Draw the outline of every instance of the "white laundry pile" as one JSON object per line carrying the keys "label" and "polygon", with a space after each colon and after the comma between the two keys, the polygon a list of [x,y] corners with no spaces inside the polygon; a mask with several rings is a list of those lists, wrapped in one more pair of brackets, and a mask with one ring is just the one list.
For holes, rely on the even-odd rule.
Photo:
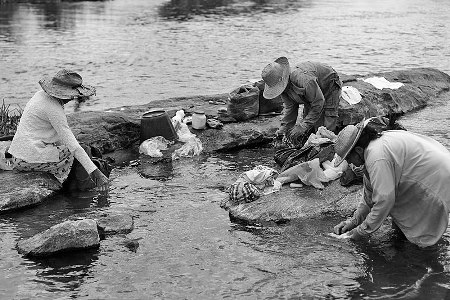
{"label": "white laundry pile", "polygon": [[326,161],[322,163],[322,168],[320,165],[319,158],[316,158],[310,161],[304,162],[296,165],[284,171],[275,179],[284,184],[296,181],[300,179],[303,184],[310,185],[314,187],[322,190],[325,186],[322,184],[336,179],[340,177],[347,167],[346,161],[344,162],[337,167],[334,167],[334,161],[336,158],[336,154],[332,162]]}
{"label": "white laundry pile", "polygon": [[382,77],[372,77],[368,78],[362,79],[363,81],[368,83],[371,84],[378,89],[388,88],[391,89],[397,89],[404,85],[403,83],[399,82],[389,82],[386,78]]}
{"label": "white laundry pile", "polygon": [[192,157],[200,154],[203,150],[203,146],[201,140],[193,133],[189,129],[186,123],[184,110],[178,110],[175,115],[172,119],[172,123],[176,131],[178,136],[178,140],[184,143],[182,147],[174,151],[172,155],[172,160],[178,159],[181,157]]}

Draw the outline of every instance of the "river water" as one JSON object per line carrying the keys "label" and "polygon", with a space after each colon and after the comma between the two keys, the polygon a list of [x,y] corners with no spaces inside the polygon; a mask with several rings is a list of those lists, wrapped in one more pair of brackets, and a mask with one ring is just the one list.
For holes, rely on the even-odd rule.
{"label": "river water", "polygon": [[[165,181],[148,178],[149,165],[143,160],[116,168],[111,175],[113,179],[109,196],[88,193],[60,196],[32,209],[0,216],[0,299],[305,299],[392,299],[445,299],[450,297],[450,231],[436,247],[421,250],[388,234],[375,237],[368,242],[357,243],[332,239],[327,234],[341,218],[334,216],[292,222],[282,226],[252,227],[230,222],[227,212],[218,207],[226,188],[240,173],[260,164],[273,166],[272,149],[247,149],[239,152],[207,155],[190,160],[176,161],[165,170],[169,176]],[[249,79],[258,78],[263,67],[274,58],[285,54],[294,61],[309,59],[327,62],[343,73],[356,74],[428,66],[450,73],[450,2],[444,0],[316,1],[241,1],[223,0],[209,1],[114,0],[102,2],[28,2],[0,4],[0,96],[7,104],[23,106],[38,87],[37,82],[41,76],[55,73],[62,66],[80,71],[87,82],[97,86],[97,95],[80,110],[99,110],[126,105],[142,104],[169,97],[226,92]],[[15,249],[16,242],[69,218],[97,215],[104,211],[126,212],[134,216],[135,228],[130,235],[107,237],[98,249],[41,260],[22,258]],[[449,126],[450,103],[443,101],[403,118],[401,122],[409,129],[432,136],[450,148]],[[134,252],[125,246],[126,239],[138,240],[139,246]]]}

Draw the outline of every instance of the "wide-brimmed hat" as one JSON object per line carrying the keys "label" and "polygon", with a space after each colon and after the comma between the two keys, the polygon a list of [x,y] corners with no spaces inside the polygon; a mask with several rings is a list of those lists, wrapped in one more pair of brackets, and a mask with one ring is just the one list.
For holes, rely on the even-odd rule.
{"label": "wide-brimmed hat", "polygon": [[365,120],[359,123],[355,126],[356,125],[348,125],[343,129],[339,133],[335,142],[334,149],[335,147],[335,153],[337,154],[337,158],[335,159],[334,166],[335,167],[339,166],[346,158],[358,141],[365,126]]}
{"label": "wide-brimmed hat", "polygon": [[75,99],[79,97],[88,97],[93,95],[97,91],[93,86],[83,85],[82,77],[77,73],[73,71],[63,69],[59,71],[58,70],[57,74],[51,77],[45,77],[39,81],[39,83],[43,90],[49,95],[59,99],[66,100],[70,100]]}
{"label": "wide-brimmed hat", "polygon": [[289,80],[290,71],[289,60],[285,57],[279,57],[273,62],[269,64],[263,69],[262,74],[262,78],[265,82],[265,86],[263,94],[263,97],[267,99],[272,99],[280,95],[285,89],[287,85]]}

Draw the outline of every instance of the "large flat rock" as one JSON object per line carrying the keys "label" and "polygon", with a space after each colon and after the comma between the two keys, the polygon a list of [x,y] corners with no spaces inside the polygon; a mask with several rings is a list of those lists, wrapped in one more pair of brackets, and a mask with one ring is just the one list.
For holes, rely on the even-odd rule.
{"label": "large flat rock", "polygon": [[[103,153],[112,153],[119,149],[134,147],[139,144],[140,134],[140,118],[144,112],[154,109],[163,109],[172,117],[176,111],[183,109],[188,115],[197,109],[203,109],[208,117],[217,117],[218,108],[227,105],[216,105],[209,102],[228,101],[228,94],[215,94],[217,95],[170,98],[166,100],[155,100],[146,105],[134,106],[126,106],[103,112],[83,112],[73,113],[68,116],[69,123],[75,134],[80,141],[92,144],[100,148]],[[343,126],[356,123],[364,118],[379,115],[384,115],[389,112],[400,113],[406,113],[423,107],[450,88],[450,76],[438,70],[430,68],[416,68],[412,69],[367,75],[363,77],[382,76],[392,82],[401,82],[405,85],[397,89],[385,89],[379,90],[370,84],[358,79],[363,76],[355,75],[341,75],[344,84],[356,87],[362,95],[362,101],[355,105],[349,105],[342,101],[339,111],[339,124]],[[202,141],[205,152],[233,149],[237,147],[245,147],[270,141],[280,122],[280,115],[260,116],[244,122],[228,123],[220,130],[212,129],[197,131],[193,130]]]}
{"label": "large flat rock", "polygon": [[351,215],[357,206],[362,193],[361,185],[352,186],[348,188],[340,185],[339,179],[325,184],[325,188],[322,191],[311,186],[306,186],[299,188],[290,188],[289,185],[283,185],[281,191],[263,196],[259,199],[253,202],[236,205],[231,205],[228,200],[224,200],[220,205],[225,209],[229,211],[230,218],[235,221],[241,222],[246,224],[259,225],[274,223],[283,223],[295,219],[303,219],[320,217],[326,215],[337,215],[346,216]]}
{"label": "large flat rock", "polygon": [[[175,98],[153,101],[146,105],[121,107],[101,112],[77,112],[68,115],[69,125],[79,141],[96,146],[105,154],[113,158],[126,157],[127,153],[136,152],[140,142],[140,119],[144,112],[154,109],[163,109],[172,117],[177,110],[183,109],[187,115],[197,109],[203,109],[209,118],[216,117],[219,107],[227,105],[215,105],[219,100],[227,102],[228,93],[213,95]],[[447,93],[450,88],[450,76],[438,70],[429,68],[418,68],[413,69],[366,75],[365,78],[373,76],[383,76],[390,81],[398,81],[405,84],[398,89],[377,89],[373,86],[360,80],[358,75],[341,75],[344,84],[356,87],[364,97],[361,102],[352,106],[342,103],[339,112],[339,122],[341,126],[357,122],[366,117],[388,114],[388,112],[405,113],[419,109]],[[314,213],[309,207],[313,200],[320,204],[317,199],[329,198],[320,212],[325,213],[327,208],[332,206],[343,197],[353,198],[343,190],[336,193],[328,193],[329,187],[321,192],[312,192],[302,201],[297,200],[306,196],[300,191],[282,191],[280,195],[273,196],[283,201],[273,201],[265,198],[248,206],[228,207],[232,216],[250,221],[283,220]],[[271,140],[280,123],[280,115],[273,116],[260,116],[244,122],[230,123],[225,124],[222,129],[210,129],[199,131],[192,130],[202,141],[204,152],[224,151],[267,143]],[[52,177],[42,173],[19,173],[7,171],[0,173],[1,184],[0,191],[0,212],[23,208],[40,203],[59,190],[59,185]],[[340,207],[353,206],[352,199],[348,204],[341,203]]]}

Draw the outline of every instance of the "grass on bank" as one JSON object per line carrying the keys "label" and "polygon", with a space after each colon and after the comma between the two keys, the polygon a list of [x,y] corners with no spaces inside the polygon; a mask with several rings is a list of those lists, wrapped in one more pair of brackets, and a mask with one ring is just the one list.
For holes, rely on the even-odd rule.
{"label": "grass on bank", "polygon": [[2,104],[0,107],[0,136],[13,135],[16,131],[19,122],[22,115],[23,110],[22,110],[19,105],[17,108],[11,108],[10,104],[6,105],[4,99],[2,100]]}

